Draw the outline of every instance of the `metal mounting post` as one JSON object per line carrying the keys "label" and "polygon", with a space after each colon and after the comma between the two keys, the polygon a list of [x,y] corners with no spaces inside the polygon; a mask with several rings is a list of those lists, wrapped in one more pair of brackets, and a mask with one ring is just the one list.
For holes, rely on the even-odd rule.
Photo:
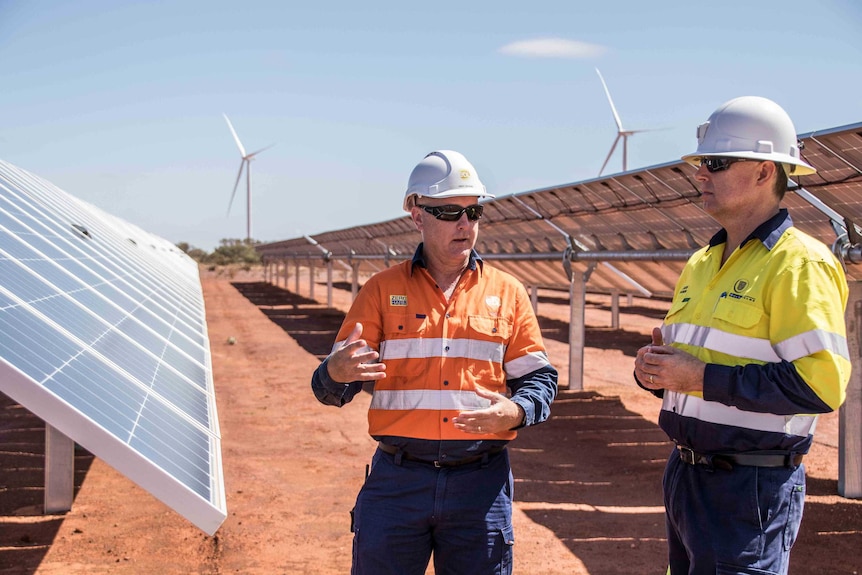
{"label": "metal mounting post", "polygon": [[44,512],[50,514],[68,512],[71,508],[74,496],[74,441],[46,422],[45,445]]}

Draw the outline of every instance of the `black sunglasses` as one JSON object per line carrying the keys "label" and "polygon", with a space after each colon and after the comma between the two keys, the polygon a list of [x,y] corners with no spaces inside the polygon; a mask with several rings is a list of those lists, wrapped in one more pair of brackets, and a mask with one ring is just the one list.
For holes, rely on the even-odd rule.
{"label": "black sunglasses", "polygon": [[714,173],[726,170],[734,163],[749,161],[756,161],[754,160],[745,158],[725,157],[702,157],[700,161],[700,166],[706,166],[708,172]]}
{"label": "black sunglasses", "polygon": [[481,217],[483,213],[483,206],[476,204],[464,207],[456,205],[431,206],[416,204],[416,206],[433,215],[436,219],[444,221],[456,221],[460,219],[462,214],[466,213],[467,217],[469,221],[478,221]]}

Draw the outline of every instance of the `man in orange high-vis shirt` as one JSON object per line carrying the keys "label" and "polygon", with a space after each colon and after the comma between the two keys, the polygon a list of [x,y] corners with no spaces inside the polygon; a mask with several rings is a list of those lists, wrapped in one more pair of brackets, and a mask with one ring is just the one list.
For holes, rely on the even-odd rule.
{"label": "man in orange high-vis shirt", "polygon": [[557,371],[550,365],[528,294],[517,278],[484,263],[474,249],[483,208],[478,198],[492,198],[480,181],[472,165],[458,152],[445,150],[429,153],[412,171],[403,204],[423,238],[412,259],[377,273],[363,286],[344,321],[332,352],[312,376],[312,389],[320,402],[341,407],[361,391],[363,382],[375,382],[368,418],[370,435],[379,442],[369,474],[357,498],[354,513],[353,575],[424,574],[433,553],[435,573],[473,575],[511,573],[513,536],[511,517],[513,481],[505,445],[516,436],[516,429],[546,421],[557,390]]}

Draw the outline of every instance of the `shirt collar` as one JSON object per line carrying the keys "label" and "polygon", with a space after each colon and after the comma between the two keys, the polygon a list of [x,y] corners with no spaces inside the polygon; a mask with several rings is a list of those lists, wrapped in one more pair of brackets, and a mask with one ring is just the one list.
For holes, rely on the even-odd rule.
{"label": "shirt collar", "polygon": [[[411,262],[411,276],[414,267],[418,266],[424,268],[428,268],[424,256],[423,247],[424,243],[420,243],[417,247]],[[478,268],[481,273],[484,263],[480,255],[473,249],[471,249],[468,262],[467,268],[474,271]]]}
{"label": "shirt collar", "polygon": [[[787,210],[782,208],[778,213],[758,226],[742,243],[740,247],[744,246],[749,240],[758,239],[769,251],[773,248],[783,233],[794,224]],[[710,239],[709,244],[710,248],[727,242],[727,232],[723,227]]]}

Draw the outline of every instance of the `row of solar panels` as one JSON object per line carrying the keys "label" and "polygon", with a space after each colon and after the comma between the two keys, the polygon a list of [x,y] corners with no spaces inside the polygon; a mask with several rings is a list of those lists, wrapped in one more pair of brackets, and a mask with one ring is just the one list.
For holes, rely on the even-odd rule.
{"label": "row of solar panels", "polygon": [[212,535],[226,516],[219,431],[203,300],[197,264],[169,242],[152,235],[79,200],[38,177],[0,161],[0,391],[146,489]]}
{"label": "row of solar panels", "polygon": [[[696,170],[684,162],[678,161],[592,180],[501,197],[486,202],[477,245],[478,252],[531,286],[568,289],[569,279],[564,260],[583,273],[591,269],[587,289],[594,292],[618,292],[669,298],[688,253],[707,242],[719,227],[700,207],[700,193],[693,177]],[[787,195],[784,202],[798,227],[829,245],[834,245],[846,222],[862,223],[862,123],[801,135],[804,159],[818,169],[816,174],[798,179],[798,188]],[[411,257],[420,238],[408,216],[392,220],[264,244],[257,247],[265,261],[319,262],[323,258],[356,265],[361,273],[374,273],[388,261]],[[848,268],[848,279],[862,279],[862,265]]]}

